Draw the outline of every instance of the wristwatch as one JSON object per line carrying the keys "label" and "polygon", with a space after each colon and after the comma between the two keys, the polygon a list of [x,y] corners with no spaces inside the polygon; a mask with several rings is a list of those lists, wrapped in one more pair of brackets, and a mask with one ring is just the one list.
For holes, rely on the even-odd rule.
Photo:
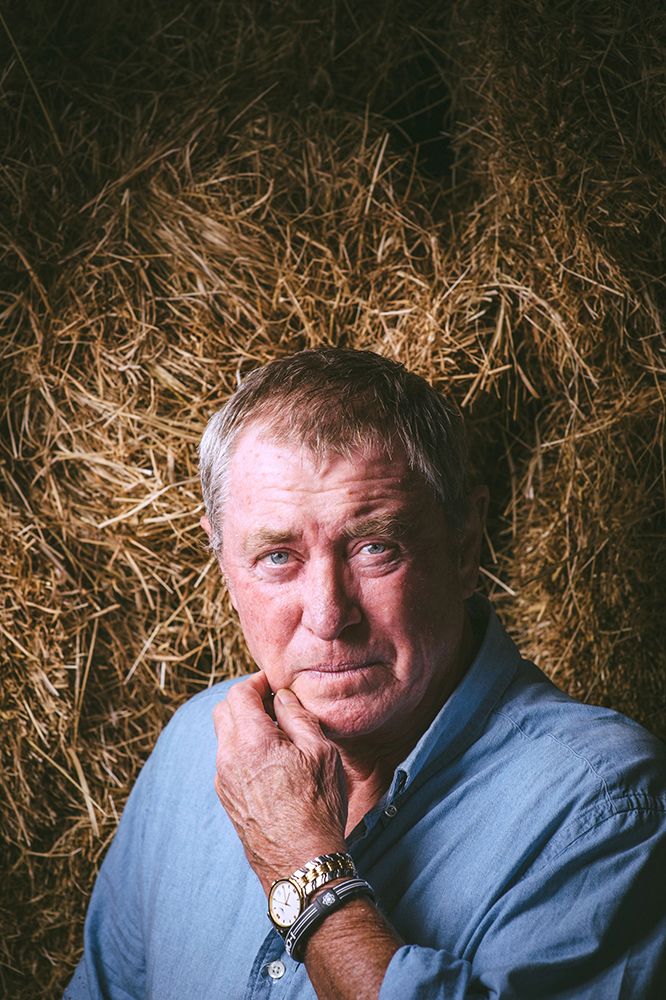
{"label": "wristwatch", "polygon": [[289,877],[276,880],[271,887],[268,898],[268,916],[278,931],[284,935],[302,913],[309,898],[314,891],[335,879],[352,877],[357,874],[353,860],[348,853],[335,852],[319,856],[309,861]]}

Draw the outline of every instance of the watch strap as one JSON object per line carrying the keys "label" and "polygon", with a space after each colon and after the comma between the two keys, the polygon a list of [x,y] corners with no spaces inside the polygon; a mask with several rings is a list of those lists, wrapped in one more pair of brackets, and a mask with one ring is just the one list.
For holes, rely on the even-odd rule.
{"label": "watch strap", "polygon": [[331,852],[333,853],[318,856],[308,862],[286,879],[279,879],[274,882],[269,892],[268,916],[276,930],[284,936],[289,928],[282,925],[274,918],[271,909],[271,901],[274,890],[281,883],[290,882],[296,890],[300,898],[300,911],[296,919],[302,914],[310,896],[318,889],[337,879],[355,877],[357,873],[355,865],[351,855],[345,852]]}
{"label": "watch strap", "polygon": [[350,878],[334,887],[330,887],[324,892],[317,896],[303,911],[285,935],[285,947],[288,954],[296,961],[302,961],[303,949],[308,939],[313,932],[325,919],[330,913],[334,912],[351,899],[366,896],[375,902],[375,894],[369,883],[360,878]]}
{"label": "watch strap", "polygon": [[303,889],[306,900],[315,891],[332,881],[341,878],[347,878],[355,876],[356,872],[355,868],[351,869],[347,866],[336,868],[327,866],[325,869],[318,869],[316,874],[303,884]]}
{"label": "watch strap", "polygon": [[[356,868],[352,856],[345,852],[331,852],[331,853],[318,856],[308,862],[292,874],[291,878],[302,886],[307,897],[316,887],[313,883],[332,871],[341,871],[351,877],[356,875]],[[323,881],[319,881],[319,886],[332,879],[328,878]]]}

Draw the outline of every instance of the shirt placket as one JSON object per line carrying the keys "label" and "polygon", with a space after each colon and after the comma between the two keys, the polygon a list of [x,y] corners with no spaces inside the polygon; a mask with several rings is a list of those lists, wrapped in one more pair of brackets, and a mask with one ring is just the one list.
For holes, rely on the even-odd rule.
{"label": "shirt placket", "polygon": [[[287,955],[282,937],[276,931],[270,930],[257,954],[249,976],[243,1000],[284,1000],[295,995],[303,995],[302,984],[303,971],[301,966]],[[300,991],[293,992],[293,987],[301,983]]]}

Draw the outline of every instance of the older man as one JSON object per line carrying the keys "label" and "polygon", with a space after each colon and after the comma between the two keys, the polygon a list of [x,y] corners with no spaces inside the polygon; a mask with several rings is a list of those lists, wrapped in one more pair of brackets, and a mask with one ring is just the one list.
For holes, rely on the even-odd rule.
{"label": "older man", "polygon": [[200,449],[207,532],[259,673],[209,689],[177,712],[140,775],[95,887],[86,923],[85,953],[65,996],[191,1000],[210,998],[490,998],[654,998],[664,995],[665,781],[660,746],[646,731],[616,713],[575,703],[551,685],[535,666],[522,660],[486,601],[474,595],[487,492],[468,485],[460,414],[425,382],[394,363],[366,352],[324,349],[278,360],[252,373],[207,428]]}

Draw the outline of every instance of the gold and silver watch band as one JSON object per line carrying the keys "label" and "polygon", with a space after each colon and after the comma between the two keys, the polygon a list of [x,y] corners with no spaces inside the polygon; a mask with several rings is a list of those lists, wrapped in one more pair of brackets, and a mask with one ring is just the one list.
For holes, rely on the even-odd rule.
{"label": "gold and silver watch band", "polygon": [[283,935],[302,912],[314,892],[337,879],[348,879],[356,876],[356,868],[352,858],[347,852],[333,852],[318,856],[307,862],[290,876],[276,880],[271,886],[268,897],[268,915],[275,928]]}
{"label": "gold and silver watch band", "polygon": [[352,877],[356,875],[356,867],[350,854],[343,852],[335,852],[318,856],[307,862],[304,866],[293,873],[291,879],[300,884],[306,896],[309,896],[312,892],[336,878],[345,877]]}

